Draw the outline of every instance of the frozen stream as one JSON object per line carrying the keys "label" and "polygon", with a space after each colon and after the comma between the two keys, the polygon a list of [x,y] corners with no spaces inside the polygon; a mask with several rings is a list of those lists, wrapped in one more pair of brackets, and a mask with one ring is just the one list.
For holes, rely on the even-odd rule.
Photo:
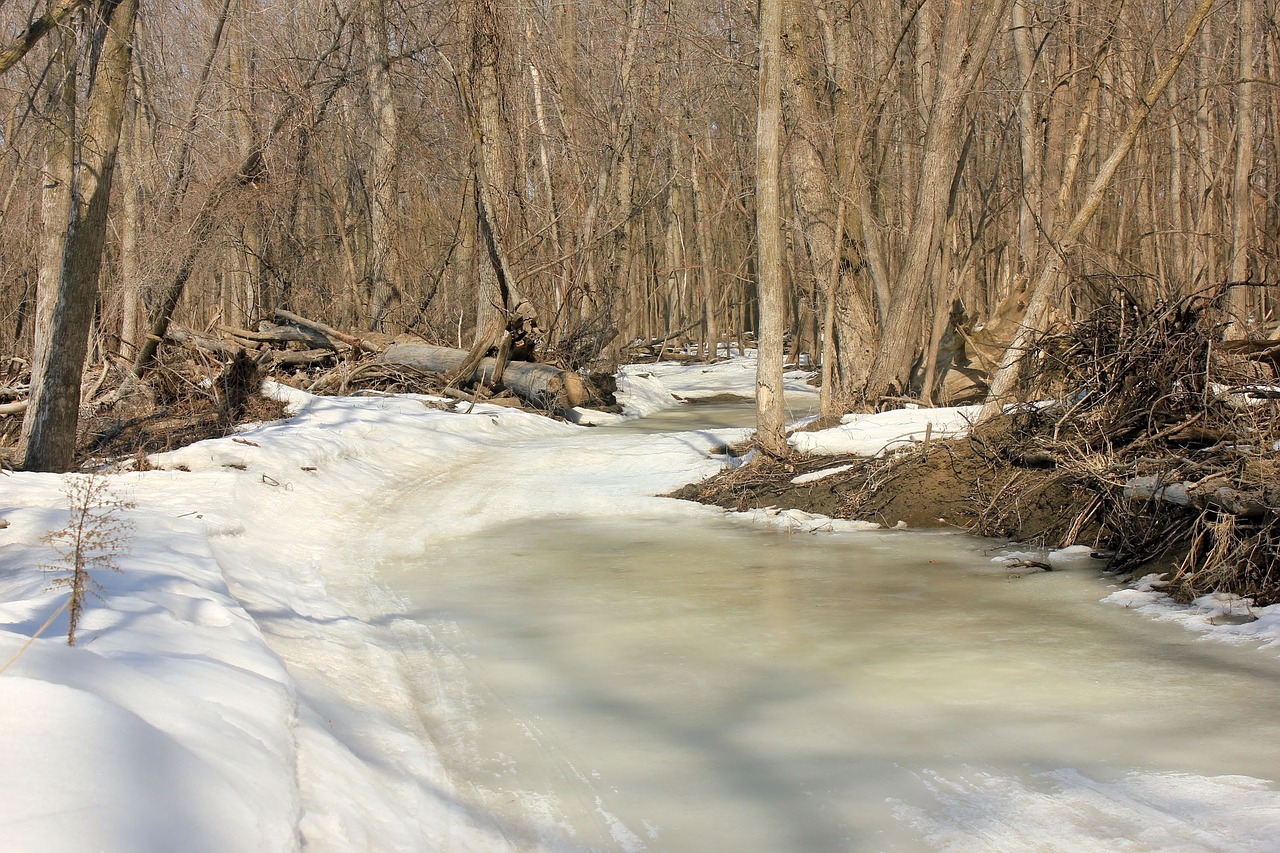
{"label": "frozen stream", "polygon": [[[426,640],[407,657],[445,759],[471,802],[517,849],[711,851],[1034,850],[1272,850],[1280,761],[1280,667],[1273,653],[1206,642],[1182,629],[1098,603],[1108,585],[1087,567],[1019,577],[992,560],[991,543],[953,534],[894,532],[794,535],[698,510],[650,515],[600,513],[586,497],[582,513],[483,526],[443,540],[408,538],[380,568],[382,579],[403,595]],[[489,459],[536,496],[540,469],[552,467],[606,465],[615,430],[595,430],[573,440],[544,439],[536,463],[514,467],[535,448],[512,448],[510,458]],[[490,468],[466,470],[399,495],[397,524],[432,517],[433,488],[474,491],[477,512],[493,514],[513,487],[486,486]]]}

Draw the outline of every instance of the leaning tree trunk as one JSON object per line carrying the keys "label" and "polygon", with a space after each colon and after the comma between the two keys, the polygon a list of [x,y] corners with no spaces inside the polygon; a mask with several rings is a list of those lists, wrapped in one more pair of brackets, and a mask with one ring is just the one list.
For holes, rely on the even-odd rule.
{"label": "leaning tree trunk", "polygon": [[932,272],[948,218],[950,193],[961,164],[964,111],[1004,15],[1007,0],[985,0],[970,38],[966,26],[965,3],[953,0],[944,27],[944,54],[939,61],[937,95],[930,112],[923,148],[920,180],[915,199],[912,220],[902,252],[902,264],[891,293],[886,322],[863,394],[870,403],[885,395],[908,393],[911,370],[925,330],[927,297],[933,284]]}
{"label": "leaning tree trunk", "polygon": [[120,0],[97,8],[105,27],[80,143],[78,168],[54,308],[47,327],[48,350],[40,372],[32,375],[32,392],[26,418],[27,442],[23,465],[29,471],[65,471],[72,468],[79,412],[82,372],[97,293],[107,221],[108,206],[130,70],[132,36],[138,0]]}

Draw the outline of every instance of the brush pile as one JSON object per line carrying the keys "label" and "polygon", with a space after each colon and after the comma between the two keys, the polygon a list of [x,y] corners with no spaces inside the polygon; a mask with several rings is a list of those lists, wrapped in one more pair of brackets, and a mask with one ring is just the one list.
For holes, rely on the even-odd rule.
{"label": "brush pile", "polygon": [[1024,372],[1023,400],[1055,400],[1053,405],[1029,405],[1007,418],[1000,454],[1013,468],[1038,469],[1039,475],[1008,484],[1003,498],[988,505],[975,524],[977,532],[1004,531],[1027,489],[1055,488],[1067,496],[1059,522],[1046,528],[1044,535],[1066,545],[1087,537],[1091,544],[1112,554],[1112,569],[1129,573],[1145,566],[1167,571],[1170,591],[1185,599],[1216,590],[1251,596],[1259,603],[1280,602],[1280,533],[1276,530],[1280,488],[1277,464],[1280,343],[1269,341],[1222,342],[1218,308],[1206,298],[1186,298],[1146,310],[1122,293],[1064,332],[1041,339]]}

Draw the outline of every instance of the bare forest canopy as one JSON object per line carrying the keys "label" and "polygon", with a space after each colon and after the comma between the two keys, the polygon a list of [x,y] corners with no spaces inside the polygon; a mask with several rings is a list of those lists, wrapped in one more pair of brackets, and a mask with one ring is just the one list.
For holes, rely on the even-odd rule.
{"label": "bare forest canopy", "polygon": [[[538,329],[538,357],[575,369],[604,365],[633,340],[688,342],[704,351],[757,330],[756,158],[760,40],[754,3],[716,0],[557,0],[551,3],[216,0],[129,6],[130,0],[61,0],[48,7],[0,4],[0,353],[43,364],[37,331],[70,305],[93,306],[89,357],[143,373],[172,321],[188,329],[250,328],[282,309],[348,330],[410,335],[463,349],[496,340],[502,328]],[[789,348],[824,364],[831,407],[899,398],[980,399],[1020,325],[1078,319],[1119,298],[1154,305],[1212,292],[1226,335],[1265,338],[1277,296],[1266,284],[1279,276],[1280,34],[1275,0],[908,1],[781,0],[782,247]],[[66,302],[41,304],[76,238],[100,225],[101,262]],[[124,35],[124,59],[113,64],[109,31]]]}

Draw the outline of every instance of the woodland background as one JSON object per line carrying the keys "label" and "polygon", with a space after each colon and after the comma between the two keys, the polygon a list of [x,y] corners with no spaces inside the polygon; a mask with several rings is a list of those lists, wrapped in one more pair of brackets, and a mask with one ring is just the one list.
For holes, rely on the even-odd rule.
{"label": "woodland background", "polygon": [[[88,202],[85,180],[106,174],[102,263],[93,276],[90,359],[140,367],[171,318],[188,328],[251,327],[279,307],[347,329],[413,334],[466,348],[497,314],[525,302],[539,316],[542,356],[575,368],[607,366],[627,343],[679,335],[704,350],[757,329],[756,162],[760,36],[756,3],[712,0],[557,0],[553,2],[320,0],[142,3],[125,30],[118,12],[134,0],[61,0],[50,7],[0,4],[0,352],[30,360],[36,331],[63,308],[38,309],[41,284],[67,257],[67,204]],[[1158,304],[1201,294],[1214,302],[1225,336],[1265,336],[1274,310],[1277,255],[1280,33],[1273,1],[955,0],[781,0],[782,201],[788,346],[827,366],[829,401],[872,403],[904,395],[934,401],[979,397],[1024,313],[1035,277],[1054,261],[1052,312],[1033,324],[1085,316],[1102,304]],[[133,51],[121,83],[118,151],[97,125],[112,21]],[[1131,127],[1137,134],[1084,231],[1062,239],[1110,154]],[[1187,56],[1166,89],[1149,96],[1189,35]]]}

